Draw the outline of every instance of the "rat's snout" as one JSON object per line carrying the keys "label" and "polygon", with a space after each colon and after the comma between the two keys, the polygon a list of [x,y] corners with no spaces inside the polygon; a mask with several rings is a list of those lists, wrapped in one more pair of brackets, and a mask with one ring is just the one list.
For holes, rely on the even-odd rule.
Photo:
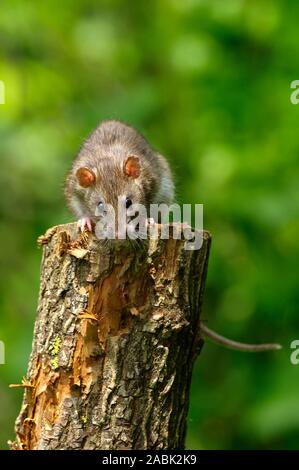
{"label": "rat's snout", "polygon": [[[123,196],[121,200],[114,204],[105,203],[101,201],[97,202],[97,208],[95,213],[97,220],[97,224],[96,233],[100,239],[107,239],[121,241],[131,239],[146,238],[146,231],[145,221],[147,220],[146,215],[138,212],[138,209],[134,208],[131,200]],[[132,206],[132,211],[130,210]]]}
{"label": "rat's snout", "polygon": [[115,231],[115,240],[121,241],[122,240],[126,240],[127,238],[127,226],[126,221],[118,221],[116,218]]}
{"label": "rat's snout", "polygon": [[106,240],[107,239],[121,241],[126,239],[127,237],[126,217],[119,219],[119,215],[117,210],[115,210],[113,205],[107,203],[99,202],[96,208],[95,215],[97,220],[95,233],[98,238],[102,240]]}

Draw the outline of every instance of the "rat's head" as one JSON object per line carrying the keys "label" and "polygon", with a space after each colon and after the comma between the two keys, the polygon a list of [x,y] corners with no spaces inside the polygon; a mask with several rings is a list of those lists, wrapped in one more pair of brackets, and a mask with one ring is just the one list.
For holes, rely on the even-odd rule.
{"label": "rat's head", "polygon": [[119,208],[129,209],[133,204],[141,204],[148,208],[148,197],[147,192],[150,188],[142,182],[146,177],[147,169],[142,166],[141,159],[135,155],[128,155],[123,161],[108,159],[99,160],[97,167],[81,167],[77,170],[76,175],[77,181],[80,187],[80,192],[84,199],[85,205],[90,217],[97,222],[103,220],[111,220],[115,218],[115,226],[116,234],[119,230],[117,224]]}

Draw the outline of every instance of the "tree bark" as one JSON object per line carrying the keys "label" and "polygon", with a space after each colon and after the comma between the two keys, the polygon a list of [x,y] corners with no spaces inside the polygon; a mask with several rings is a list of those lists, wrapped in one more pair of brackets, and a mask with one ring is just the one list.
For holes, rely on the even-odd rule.
{"label": "tree bark", "polygon": [[186,431],[186,420],[193,363],[203,344],[198,331],[211,235],[203,231],[203,245],[199,251],[185,251],[183,240],[150,240],[143,242],[136,247],[126,243],[102,243],[86,232],[78,238],[76,224],[69,224],[52,228],[39,240],[43,247],[40,294],[31,355],[27,376],[22,382],[25,390],[22,408],[16,423],[16,440],[11,447],[25,450],[78,449],[122,450],[127,449],[183,449]]}

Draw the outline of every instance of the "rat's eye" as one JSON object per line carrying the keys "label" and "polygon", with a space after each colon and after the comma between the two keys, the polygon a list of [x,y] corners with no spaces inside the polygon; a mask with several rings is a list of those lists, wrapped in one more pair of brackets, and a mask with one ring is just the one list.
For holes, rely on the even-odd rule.
{"label": "rat's eye", "polygon": [[98,216],[102,216],[106,215],[105,204],[101,201],[97,204],[96,215]]}
{"label": "rat's eye", "polygon": [[126,207],[127,209],[132,206],[132,200],[131,199],[127,197],[126,200]]}

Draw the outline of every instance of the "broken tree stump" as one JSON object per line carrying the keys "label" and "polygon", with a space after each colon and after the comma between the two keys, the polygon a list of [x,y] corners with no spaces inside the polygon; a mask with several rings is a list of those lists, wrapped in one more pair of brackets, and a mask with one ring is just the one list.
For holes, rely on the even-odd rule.
{"label": "broken tree stump", "polygon": [[200,313],[209,253],[210,235],[203,231],[203,245],[199,251],[185,251],[183,240],[148,240],[139,245],[126,243],[103,243],[87,232],[78,238],[76,223],[51,228],[39,241],[43,246],[40,294],[31,355],[27,375],[22,384],[25,390],[22,408],[16,423],[16,441],[11,444],[12,448],[31,450],[93,449],[110,450],[139,449],[183,449],[186,430],[186,420],[193,363],[202,345],[199,333]]}

